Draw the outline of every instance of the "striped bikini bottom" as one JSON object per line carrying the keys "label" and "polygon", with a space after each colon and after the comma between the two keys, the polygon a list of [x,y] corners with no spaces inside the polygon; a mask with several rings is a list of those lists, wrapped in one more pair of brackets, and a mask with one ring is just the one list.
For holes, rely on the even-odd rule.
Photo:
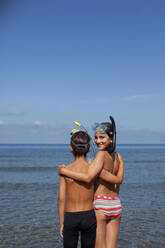
{"label": "striped bikini bottom", "polygon": [[93,206],[94,204],[94,209],[98,210],[104,213],[104,215],[108,218],[115,218],[121,215],[122,211],[122,206],[119,197],[115,197],[99,196],[95,196],[94,199]]}

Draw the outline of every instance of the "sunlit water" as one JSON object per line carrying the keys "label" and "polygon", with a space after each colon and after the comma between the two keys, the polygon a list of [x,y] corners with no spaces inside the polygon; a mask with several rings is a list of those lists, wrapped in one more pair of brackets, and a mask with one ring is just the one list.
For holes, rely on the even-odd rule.
{"label": "sunlit water", "polygon": [[[57,169],[59,165],[63,163],[67,164],[74,160],[69,151],[69,145],[0,145],[0,248],[62,248],[62,241],[59,235],[59,223],[57,209],[58,183],[59,179]],[[165,234],[164,236],[165,225],[165,145],[119,145],[117,151],[121,153],[125,162],[125,173],[124,182],[121,187],[120,196],[123,207],[123,212],[118,243],[118,248],[161,248],[165,247]]]}

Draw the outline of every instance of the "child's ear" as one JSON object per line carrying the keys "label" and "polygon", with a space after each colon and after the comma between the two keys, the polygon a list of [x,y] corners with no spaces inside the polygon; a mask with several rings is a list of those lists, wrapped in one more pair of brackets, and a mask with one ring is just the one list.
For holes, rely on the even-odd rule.
{"label": "child's ear", "polygon": [[70,148],[70,152],[73,152],[73,149],[71,145]]}

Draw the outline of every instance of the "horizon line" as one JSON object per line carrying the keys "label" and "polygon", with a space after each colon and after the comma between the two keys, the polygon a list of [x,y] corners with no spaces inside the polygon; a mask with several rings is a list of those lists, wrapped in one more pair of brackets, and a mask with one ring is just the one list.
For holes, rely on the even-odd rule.
{"label": "horizon line", "polygon": [[[70,145],[70,143],[0,143],[0,145]],[[120,143],[115,145],[118,145],[116,146],[121,145],[165,145],[165,143]]]}

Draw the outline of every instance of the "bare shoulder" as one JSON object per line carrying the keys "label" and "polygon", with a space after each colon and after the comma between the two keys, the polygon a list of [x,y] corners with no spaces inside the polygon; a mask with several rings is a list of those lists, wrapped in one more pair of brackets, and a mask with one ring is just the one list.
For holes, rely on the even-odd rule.
{"label": "bare shoulder", "polygon": [[106,151],[98,151],[97,156],[96,154],[96,158],[105,158],[106,154]]}
{"label": "bare shoulder", "polygon": [[74,167],[74,163],[72,163],[65,166],[67,169],[72,169]]}

